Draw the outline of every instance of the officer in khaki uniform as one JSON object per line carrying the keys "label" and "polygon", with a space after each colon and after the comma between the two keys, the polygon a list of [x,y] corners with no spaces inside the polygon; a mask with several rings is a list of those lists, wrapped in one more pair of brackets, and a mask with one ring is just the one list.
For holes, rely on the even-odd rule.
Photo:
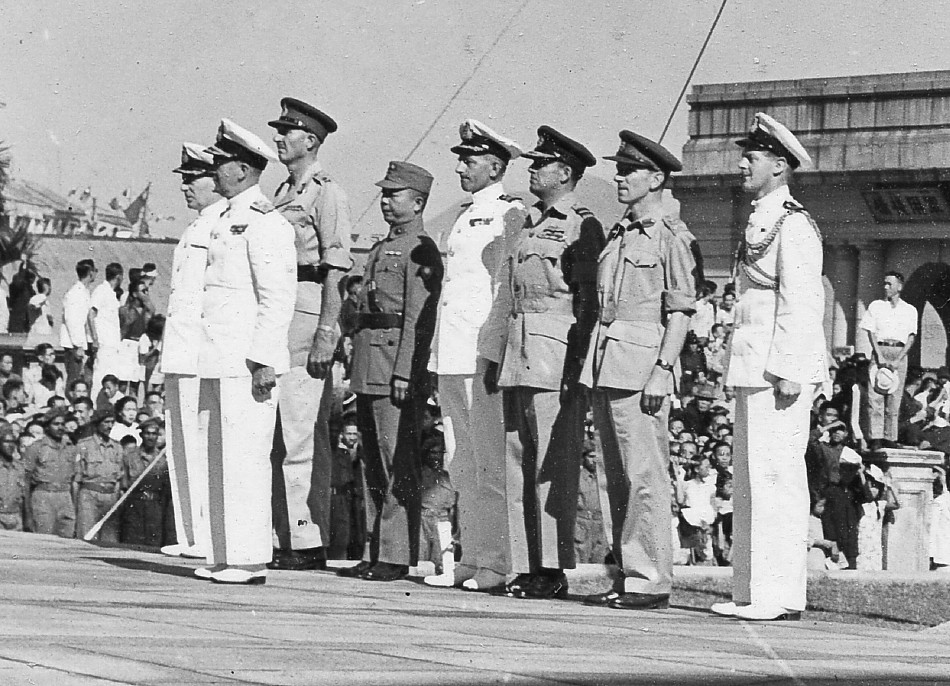
{"label": "officer in khaki uniform", "polygon": [[338,336],[337,324],[341,306],[339,280],[353,265],[349,250],[351,227],[347,197],[341,187],[324,171],[317,155],[326,137],[337,130],[336,121],[318,109],[292,97],[281,99],[281,116],[268,124],[276,129],[274,140],[280,161],[287,167],[290,177],[277,189],[275,207],[294,226],[297,257],[297,297],[289,337],[291,368],[281,379],[281,395],[271,458],[273,467],[272,502],[275,539],[272,569],[299,570],[325,568],[330,531],[332,447],[328,426],[333,395],[331,369]]}
{"label": "officer in khaki uniform", "polygon": [[357,394],[357,422],[363,439],[366,493],[367,543],[361,564],[340,571],[342,576],[360,576],[366,580],[391,581],[406,577],[409,567],[417,563],[421,517],[421,462],[419,429],[429,391],[426,371],[442,278],[442,263],[436,243],[424,232],[422,215],[434,178],[424,169],[409,162],[391,161],[384,179],[376,184],[382,189],[381,211],[390,228],[388,236],[375,244],[367,256],[363,289],[359,300],[350,389]]}
{"label": "officer in khaki uniform", "polygon": [[16,454],[17,440],[11,429],[7,428],[0,430],[0,529],[18,531],[23,531],[28,520],[29,489],[23,460]]}
{"label": "officer in khaki uniform", "polygon": [[[79,461],[75,477],[78,483],[77,512],[76,526],[79,537],[83,537],[115,503],[119,496],[123,465],[123,451],[121,445],[109,436],[115,423],[114,413],[107,410],[100,410],[93,416],[92,423],[95,427],[95,434],[78,442]],[[116,544],[119,539],[119,517],[111,517],[102,527],[95,540]]]}
{"label": "officer in khaki uniform", "polygon": [[523,156],[530,158],[530,191],[540,199],[532,208],[507,260],[500,287],[482,336],[479,353],[489,361],[484,380],[490,393],[503,388],[507,456],[523,483],[508,483],[508,506],[514,579],[492,592],[514,597],[540,599],[564,596],[568,585],[562,569],[575,567],[574,536],[587,395],[578,383],[596,312],[596,259],[604,243],[603,226],[573,195],[577,181],[597,161],[584,146],[548,126],[541,126],[537,147]]}
{"label": "officer in khaki uniform", "polygon": [[32,531],[45,534],[53,534],[66,538],[73,538],[75,534],[75,519],[74,480],[78,456],[78,450],[65,433],[65,413],[61,411],[52,411],[45,420],[45,434],[25,450],[25,468],[31,491],[30,507],[32,519]]}
{"label": "officer in khaki uniform", "polygon": [[615,162],[618,200],[628,206],[622,218],[611,230],[598,264],[599,321],[584,367],[582,382],[593,390],[593,415],[602,445],[612,525],[612,547],[621,572],[614,590],[586,597],[585,603],[621,609],[668,608],[672,579],[672,561],[668,418],[673,382],[672,368],[682,349],[694,303],[697,284],[703,279],[696,241],[683,222],[663,211],[663,192],[671,172],[681,171],[681,163],[661,145],[624,129],[617,154],[604,158]]}
{"label": "officer in khaki uniform", "polygon": [[461,586],[467,590],[486,590],[504,583],[511,566],[509,523],[507,508],[510,463],[506,460],[502,401],[500,394],[486,394],[482,378],[487,361],[477,354],[477,343],[499,285],[498,277],[507,255],[505,244],[519,233],[525,219],[525,208],[519,199],[506,194],[502,184],[508,163],[524,151],[516,144],[476,120],[468,119],[460,125],[460,141],[451,151],[459,156],[456,168],[463,189],[472,194],[450,230],[444,234],[445,274],[429,369],[439,375],[439,398],[446,431],[454,440],[454,450],[448,454],[447,469],[458,492],[458,514],[462,560],[452,570],[424,578],[426,584],[438,586]]}

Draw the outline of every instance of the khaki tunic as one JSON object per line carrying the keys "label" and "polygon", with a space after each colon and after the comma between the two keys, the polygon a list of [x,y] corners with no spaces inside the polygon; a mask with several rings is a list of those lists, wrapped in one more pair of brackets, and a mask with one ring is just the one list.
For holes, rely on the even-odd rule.
{"label": "khaki tunic", "polygon": [[62,537],[73,538],[75,531],[75,507],[70,490],[78,464],[78,450],[69,439],[64,437],[61,442],[56,442],[46,434],[26,449],[24,457],[28,480],[31,485],[31,505],[34,531],[38,533],[55,534]]}
{"label": "khaki tunic", "polygon": [[[120,481],[123,471],[123,451],[121,445],[111,438],[103,439],[97,435],[80,440],[77,445],[79,460],[77,467],[76,480],[81,484],[77,499],[77,530],[79,536],[83,536],[112,506],[118,498]],[[118,517],[113,517],[105,523],[99,535],[99,540],[110,542],[118,542]]]}
{"label": "khaki tunic", "polygon": [[23,460],[16,458],[10,459],[0,458],[0,528],[8,530],[23,530],[23,518],[26,500],[28,494],[27,477]]}

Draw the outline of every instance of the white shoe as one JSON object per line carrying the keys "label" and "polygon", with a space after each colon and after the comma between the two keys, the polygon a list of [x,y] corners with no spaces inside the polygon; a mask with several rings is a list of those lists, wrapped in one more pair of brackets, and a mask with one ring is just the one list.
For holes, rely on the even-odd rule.
{"label": "white shoe", "polygon": [[219,571],[211,572],[210,579],[213,583],[247,585],[257,585],[266,583],[267,570],[251,571],[245,570],[234,567],[228,567]]}
{"label": "white shoe", "polygon": [[210,567],[201,567],[194,570],[194,574],[198,579],[210,580],[215,573],[225,570],[227,567],[224,565],[217,565]]}
{"label": "white shoe", "polygon": [[436,575],[426,576],[423,580],[426,585],[437,587],[449,588],[462,586],[475,575],[475,570],[470,567],[457,565],[452,572],[446,572]]}
{"label": "white shoe", "polygon": [[802,611],[790,610],[778,605],[752,604],[753,605],[742,606],[737,608],[734,616],[738,618],[753,621],[776,621],[780,620],[791,621],[796,621],[801,619]]}
{"label": "white shoe", "polygon": [[735,602],[729,601],[731,602],[725,602],[713,604],[710,608],[711,612],[718,615],[732,617],[736,616],[739,607]]}
{"label": "white shoe", "polygon": [[500,586],[504,585],[507,580],[506,575],[485,569],[480,569],[474,577],[463,582],[462,589],[470,591],[487,591]]}
{"label": "white shoe", "polygon": [[185,546],[178,544],[174,544],[161,547],[161,554],[173,557],[181,557],[195,559],[204,559],[206,556],[197,545],[193,546]]}

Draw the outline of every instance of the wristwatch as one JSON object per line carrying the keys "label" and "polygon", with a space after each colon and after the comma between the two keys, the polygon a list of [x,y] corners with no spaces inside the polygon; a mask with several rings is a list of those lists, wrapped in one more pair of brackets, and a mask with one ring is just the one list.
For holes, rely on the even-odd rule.
{"label": "wristwatch", "polygon": [[659,367],[665,371],[672,372],[674,368],[674,364],[664,362],[662,359],[656,359],[655,366]]}

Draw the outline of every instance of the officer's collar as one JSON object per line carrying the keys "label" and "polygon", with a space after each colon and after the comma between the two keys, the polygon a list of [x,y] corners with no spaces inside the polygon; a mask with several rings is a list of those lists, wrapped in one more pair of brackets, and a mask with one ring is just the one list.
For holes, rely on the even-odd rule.
{"label": "officer's collar", "polygon": [[423,229],[423,223],[420,217],[406,224],[395,226],[391,226],[388,234],[386,240],[390,240],[407,234],[411,234],[421,232]]}
{"label": "officer's collar", "polygon": [[505,194],[501,182],[496,182],[472,194],[472,199],[474,204],[482,203],[491,200],[497,199]]}
{"label": "officer's collar", "polygon": [[540,216],[548,215],[562,218],[566,218],[576,203],[576,197],[573,191],[571,191],[562,196],[545,210],[540,200],[533,206],[537,209]]}
{"label": "officer's collar", "polygon": [[218,217],[228,208],[228,199],[222,198],[217,201],[207,206],[199,211],[199,216],[211,216]]}
{"label": "officer's collar", "polygon": [[659,219],[650,215],[645,216],[638,219],[634,219],[631,213],[627,212],[623,217],[620,223],[627,231],[636,230],[652,238],[656,230],[656,226],[659,224]]}
{"label": "officer's collar", "polygon": [[252,203],[264,197],[259,185],[255,184],[228,200],[228,209],[232,210],[237,209],[246,209],[250,207]]}
{"label": "officer's collar", "polygon": [[751,205],[756,209],[763,209],[773,207],[779,207],[792,198],[788,185],[782,185],[761,198],[751,201]]}
{"label": "officer's collar", "polygon": [[297,179],[295,184],[293,177],[289,175],[285,183],[290,186],[296,188],[297,192],[300,193],[306,185],[308,181],[314,177],[317,174],[323,171],[323,167],[321,162],[318,158],[310,165],[306,169]]}

